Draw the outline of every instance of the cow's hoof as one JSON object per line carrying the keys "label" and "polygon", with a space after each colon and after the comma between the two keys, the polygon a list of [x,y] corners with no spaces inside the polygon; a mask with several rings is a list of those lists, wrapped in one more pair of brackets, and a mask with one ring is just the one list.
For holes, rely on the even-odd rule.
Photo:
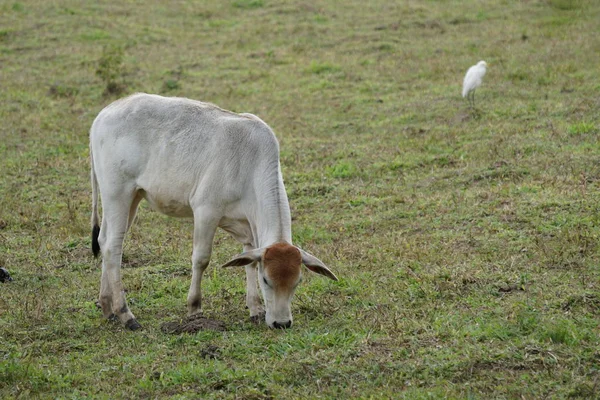
{"label": "cow's hoof", "polygon": [[130,330],[134,331],[142,328],[135,318],[132,318],[125,323],[125,327],[129,329]]}
{"label": "cow's hoof", "polygon": [[114,314],[110,314],[107,318],[107,320],[112,322],[117,321],[120,319],[113,313]]}
{"label": "cow's hoof", "polygon": [[256,315],[250,316],[250,321],[256,324],[261,324],[265,319],[265,314],[264,312]]}

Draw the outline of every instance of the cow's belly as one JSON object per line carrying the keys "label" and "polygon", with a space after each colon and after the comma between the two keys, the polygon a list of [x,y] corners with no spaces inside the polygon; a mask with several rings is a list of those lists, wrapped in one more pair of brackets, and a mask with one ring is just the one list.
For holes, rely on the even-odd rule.
{"label": "cow's belly", "polygon": [[184,202],[169,195],[151,194],[143,190],[144,197],[148,202],[151,208],[166,215],[173,217],[180,217],[184,218],[189,217],[193,217],[193,212],[188,202]]}

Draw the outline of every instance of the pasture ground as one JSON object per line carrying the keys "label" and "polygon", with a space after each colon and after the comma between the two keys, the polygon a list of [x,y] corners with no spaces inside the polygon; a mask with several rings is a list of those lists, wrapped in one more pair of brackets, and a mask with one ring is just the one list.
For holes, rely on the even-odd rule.
{"label": "pasture ground", "polygon": [[[0,398],[226,398],[235,399],[322,398],[490,399],[595,398],[600,397],[600,281],[598,240],[600,233],[600,3],[592,0],[466,1],[288,1],[271,0],[191,1],[54,2],[4,1],[0,6],[0,263],[10,271],[15,281],[0,285]],[[257,114],[271,125],[280,139],[282,168],[292,209],[294,242],[321,258],[342,279],[337,283],[307,273],[293,304],[295,326],[286,332],[251,324],[244,306],[244,270],[214,268],[242,249],[222,232],[216,238],[211,266],[203,283],[205,317],[222,321],[226,328],[179,335],[162,332],[161,324],[185,316],[185,300],[190,278],[191,222],[166,218],[142,206],[137,222],[126,239],[123,274],[130,305],[144,329],[133,333],[102,319],[96,304],[100,274],[99,262],[90,255],[88,130],[95,115],[112,100],[136,90],[210,101],[230,110]],[[459,94],[464,71],[482,58],[490,64],[473,113]]]}

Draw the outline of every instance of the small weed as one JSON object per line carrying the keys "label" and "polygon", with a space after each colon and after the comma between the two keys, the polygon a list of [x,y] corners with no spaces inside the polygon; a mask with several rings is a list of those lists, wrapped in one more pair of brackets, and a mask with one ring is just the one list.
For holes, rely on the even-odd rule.
{"label": "small weed", "polygon": [[319,14],[318,14],[313,17],[313,20],[318,23],[325,23],[329,22],[329,18],[327,16]]}
{"label": "small weed", "polygon": [[537,79],[537,84],[540,86],[548,86],[552,84],[552,79],[547,76],[539,76]]}
{"label": "small weed", "polygon": [[163,91],[169,91],[176,90],[181,88],[181,86],[178,80],[170,79],[168,79],[164,81],[163,86]]}
{"label": "small weed", "polygon": [[253,9],[260,8],[264,6],[264,0],[234,0],[232,4],[234,8],[245,9]]}
{"label": "small weed", "polygon": [[173,70],[168,73],[169,77],[163,83],[162,91],[165,92],[181,89],[180,81],[183,74],[183,67],[179,66],[177,69]]}
{"label": "small weed", "polygon": [[476,16],[476,19],[479,21],[484,21],[488,19],[489,19],[489,15],[487,13],[480,11],[479,11]]}
{"label": "small weed", "polygon": [[108,46],[103,48],[103,53],[98,62],[98,66],[95,74],[101,78],[105,85],[105,94],[112,95],[119,94],[125,91],[126,85],[124,82],[125,68],[123,60],[124,56],[124,51],[122,47],[118,46]]}
{"label": "small weed", "polygon": [[467,24],[473,22],[472,20],[463,16],[461,16],[452,19],[448,21],[450,23],[448,24],[454,25]]}
{"label": "small weed", "polygon": [[82,34],[81,38],[87,41],[101,41],[106,40],[111,38],[111,34],[109,32],[102,30],[97,29],[92,31]]}
{"label": "small weed", "polygon": [[349,178],[354,177],[357,173],[357,168],[352,162],[348,161],[339,161],[327,169],[329,175],[334,178]]}
{"label": "small weed", "polygon": [[586,122],[582,121],[571,125],[568,128],[568,133],[571,135],[583,135],[593,133],[597,132],[596,131],[596,127],[594,123]]}
{"label": "small weed", "polygon": [[12,10],[16,12],[23,12],[25,11],[25,7],[22,3],[18,2],[16,2],[12,4]]}
{"label": "small weed", "polygon": [[377,50],[384,52],[391,52],[395,50],[395,46],[393,44],[389,43],[383,43],[377,46]]}
{"label": "small weed", "polygon": [[508,73],[508,79],[514,82],[518,82],[527,81],[531,78],[528,72],[521,70],[517,70]]}
{"label": "small weed", "polygon": [[55,83],[50,86],[49,91],[50,95],[56,98],[70,98],[76,96],[80,90],[78,88],[60,83]]}
{"label": "small weed", "polygon": [[578,343],[578,339],[575,333],[575,328],[571,322],[566,320],[562,320],[558,321],[549,321],[547,322],[544,330],[541,335],[542,340],[548,340],[553,343],[570,345],[574,345]]}
{"label": "small weed", "polygon": [[538,327],[540,322],[540,315],[538,311],[526,306],[522,306],[517,312],[515,317],[517,326],[522,334],[528,335],[535,331]]}
{"label": "small weed", "polygon": [[549,3],[553,8],[564,11],[573,10],[580,8],[582,4],[582,0],[549,0]]}
{"label": "small weed", "polygon": [[314,74],[328,74],[337,72],[341,71],[341,67],[326,62],[324,63],[313,61],[310,65],[308,71]]}

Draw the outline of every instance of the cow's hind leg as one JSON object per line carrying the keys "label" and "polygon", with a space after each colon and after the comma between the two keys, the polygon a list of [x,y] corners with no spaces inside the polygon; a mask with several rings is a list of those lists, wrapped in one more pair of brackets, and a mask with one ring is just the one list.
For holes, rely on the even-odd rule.
{"label": "cow's hind leg", "polygon": [[123,190],[112,196],[103,196],[104,201],[102,226],[99,239],[103,258],[100,297],[100,304],[102,308],[103,315],[108,318],[117,317],[128,329],[135,330],[141,327],[129,309],[126,301],[120,271],[122,256],[123,242],[129,223],[129,216],[135,201],[138,205],[140,200],[136,201],[137,196],[133,190],[130,195],[126,195],[127,191]]}

